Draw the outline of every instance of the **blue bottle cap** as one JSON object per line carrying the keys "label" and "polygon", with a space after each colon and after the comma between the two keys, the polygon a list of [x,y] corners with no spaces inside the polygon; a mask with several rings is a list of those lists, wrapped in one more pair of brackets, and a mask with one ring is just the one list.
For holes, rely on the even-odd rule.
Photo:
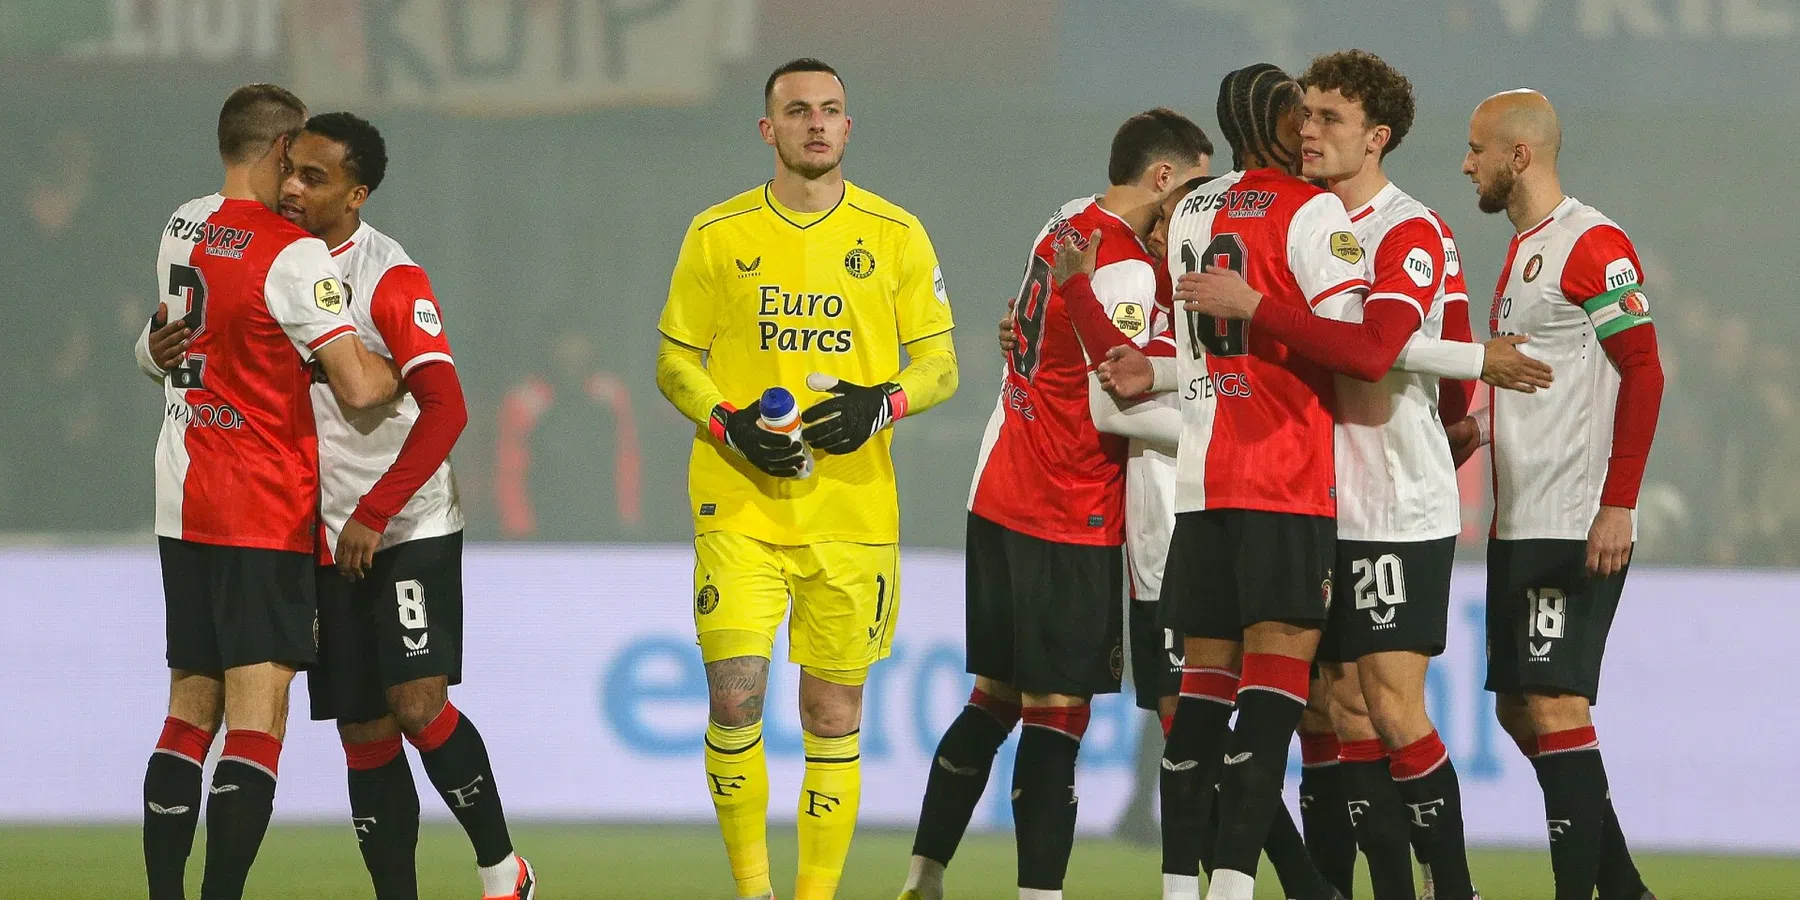
{"label": "blue bottle cap", "polygon": [[796,403],[794,396],[785,388],[777,386],[766,389],[761,396],[759,403],[760,412],[762,416],[771,419],[780,419],[790,414],[795,407]]}

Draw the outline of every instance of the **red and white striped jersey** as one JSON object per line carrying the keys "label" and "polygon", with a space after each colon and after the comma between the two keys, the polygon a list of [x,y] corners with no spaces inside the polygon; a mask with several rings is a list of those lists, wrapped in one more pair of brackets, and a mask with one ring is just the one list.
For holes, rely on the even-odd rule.
{"label": "red and white striped jersey", "polygon": [[[454,362],[439,305],[424,269],[415,264],[398,242],[364,222],[348,240],[331,251],[342,271],[346,287],[346,312],[368,350],[395,361],[403,378],[422,365]],[[418,403],[409,392],[386,404],[363,411],[342,407],[327,383],[314,383],[312,392],[319,442],[323,521],[326,538],[320,557],[328,562],[344,526],[366,492],[390,469],[419,414]],[[451,464],[447,459],[388,523],[380,544],[381,550],[407,541],[455,533],[465,526]]]}
{"label": "red and white striped jersey", "polygon": [[1552,366],[1554,385],[1534,393],[1490,390],[1490,405],[1495,497],[1493,536],[1502,539],[1586,539],[1598,510],[1608,470],[1621,377],[1599,342],[1615,333],[1651,321],[1642,286],[1642,267],[1631,241],[1616,224],[1592,207],[1568,197],[1542,222],[1512,239],[1489,314],[1493,334],[1526,334],[1531,339],[1517,349]]}
{"label": "red and white striped jersey", "polygon": [[[1460,530],[1460,514],[1454,467],[1438,412],[1439,377],[1392,370],[1375,383],[1337,375],[1336,473],[1338,488],[1338,537],[1349,540],[1407,542],[1432,540],[1456,535]],[[1407,303],[1420,312],[1419,334],[1432,339],[1442,339],[1446,302],[1467,302],[1453,237],[1435,213],[1391,183],[1349,217],[1357,239],[1372,261],[1370,290],[1365,303],[1352,305],[1346,319],[1360,322],[1363,306],[1384,302]],[[1449,274],[1453,259],[1456,275]]]}
{"label": "red and white striped jersey", "polygon": [[[1323,516],[1336,515],[1333,462],[1333,375],[1243,321],[1224,321],[1185,311],[1176,317],[1178,390],[1185,423],[1178,453],[1176,510],[1180,512],[1229,508]],[[1339,198],[1298,178],[1269,168],[1227,174],[1201,185],[1180,204],[1169,227],[1169,267],[1173,277],[1214,265],[1237,271],[1270,303],[1302,304],[1319,314],[1341,319],[1343,306],[1365,294],[1369,286],[1364,252]]]}
{"label": "red and white striped jersey", "polygon": [[1050,541],[1090,545],[1118,545],[1124,540],[1124,466],[1128,444],[1124,438],[1099,432],[1093,424],[1089,404],[1089,361],[1051,273],[1056,241],[1070,235],[1083,243],[1096,228],[1103,234],[1091,287],[1117,329],[1142,345],[1164,331],[1154,318],[1158,297],[1167,297],[1167,280],[1159,277],[1157,263],[1130,225],[1086,196],[1064,204],[1037,235],[1014,311],[1018,340],[1004,368],[1000,394],[984,435],[969,498],[970,511],[1015,531]]}
{"label": "red and white striped jersey", "polygon": [[209,544],[311,553],[319,499],[316,436],[309,390],[311,356],[329,341],[354,334],[338,269],[323,243],[256,201],[227,199],[217,194],[187,202],[174,213],[162,232],[157,264],[158,289],[172,319],[183,314],[194,333],[184,361],[165,378],[165,413],[156,451],[156,533],[162,536]]}

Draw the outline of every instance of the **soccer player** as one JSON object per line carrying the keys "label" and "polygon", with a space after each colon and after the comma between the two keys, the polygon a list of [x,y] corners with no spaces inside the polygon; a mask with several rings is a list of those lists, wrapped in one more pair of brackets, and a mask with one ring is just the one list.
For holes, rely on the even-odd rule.
{"label": "soccer player", "polygon": [[488,756],[479,731],[448,701],[448,684],[460,681],[462,609],[461,555],[463,519],[448,456],[468,417],[438,302],[426,274],[397,242],[363,221],[359,210],[386,177],[386,143],[373,124],[346,112],[312,116],[289,152],[291,171],[283,184],[279,213],[326,242],[344,275],[347,313],[370,350],[396,362],[408,393],[370,411],[349,410],[338,404],[326,379],[316,379],[311,392],[319,443],[325,537],[318,574],[320,637],[319,662],[308,674],[313,719],[337,719],[347,758],[353,824],[379,900],[417,898],[415,854],[419,820],[418,796],[401,745],[402,734],[417,747],[428,775],[473,841],[485,897],[527,899],[535,892],[535,872],[513,852]]}
{"label": "soccer player", "polygon": [[[1342,323],[1267,303],[1237,275],[1218,269],[1192,277],[1192,309],[1266,331],[1300,354],[1336,372],[1336,469],[1339,498],[1336,570],[1350,581],[1352,602],[1334,604],[1320,653],[1335,702],[1330,704],[1358,842],[1368,857],[1377,900],[1414,896],[1408,826],[1417,831],[1440,896],[1465,900],[1472,895],[1463,848],[1459,792],[1453,768],[1425,709],[1427,661],[1444,650],[1455,536],[1460,530],[1454,466],[1439,414],[1439,379],[1410,373],[1513,383],[1496,371],[1518,363],[1529,391],[1548,384],[1548,368],[1517,353],[1521,336],[1496,337],[1486,346],[1469,342],[1466,295],[1454,242],[1439,216],[1387,181],[1381,161],[1409,132],[1414,109],[1410,81],[1378,57],[1359,50],[1318,56],[1302,78],[1301,174],[1325,183],[1351,213],[1352,234],[1372,262],[1372,285],[1366,301]],[[1450,389],[1466,412],[1466,396],[1459,380]]]}
{"label": "soccer player", "polygon": [[391,366],[356,341],[337,267],[322,242],[274,213],[289,147],[305,119],[305,107],[293,94],[272,84],[251,84],[234,91],[221,109],[216,137],[225,172],[223,191],[182,204],[162,230],[157,266],[159,295],[175,298],[160,305],[154,325],[168,321],[170,304],[181,303],[186,336],[174,338],[183,358],[164,378],[165,415],[156,450],[156,522],[165,595],[167,659],[171,672],[169,715],[145,774],[144,852],[151,899],[183,897],[183,874],[200,812],[202,763],[222,719],[231,723],[210,789],[203,899],[239,898],[269,821],[287,712],[287,691],[295,671],[314,662],[316,610],[312,561],[319,495],[314,423],[310,414],[310,361],[328,373],[336,400],[359,410],[389,401],[399,384]]}
{"label": "soccer player", "polygon": [[1117,692],[1123,665],[1121,638],[1126,440],[1097,432],[1091,417],[1090,360],[1102,359],[1109,347],[1146,343],[1165,330],[1155,313],[1169,308],[1167,275],[1143,242],[1167,193],[1202,171],[1212,146],[1198,126],[1173,111],[1159,108],[1129,118],[1115,133],[1108,162],[1108,190],[1064,203],[1035,237],[1015,309],[1017,334],[972,480],[966,541],[967,669],[977,680],[969,702],[938,744],[921,809],[909,875],[900,897],[940,900],[943,875],[985,787],[995,753],[1016,723],[1023,719],[1012,788],[1020,898],[1060,898],[1076,821],[1075,766],[1093,694]]}
{"label": "soccer player", "polygon": [[[766,81],[761,136],[777,153],[775,178],[697,215],[684,238],[661,319],[657,382],[665,397],[698,426],[690,468],[690,494],[696,530],[695,622],[711,695],[704,766],[739,898],[771,897],[765,834],[769,786],[761,738],[763,702],[775,634],[792,603],[788,658],[801,667],[799,701],[806,765],[799,801],[799,900],[833,897],[854,830],[860,790],[858,731],[868,667],[889,654],[898,606],[898,513],[888,428],[950,397],[958,383],[949,298],[926,230],[911,213],[845,180],[840,166],[851,128],[843,82],[828,64],[801,58],[778,67]],[[787,435],[759,428],[760,393],[779,385],[805,404],[803,446]],[[808,451],[816,466],[800,479]]]}
{"label": "soccer player", "polygon": [[1556,113],[1543,94],[1518,89],[1489,97],[1473,113],[1463,170],[1476,185],[1480,210],[1506,213],[1515,230],[1489,313],[1492,333],[1530,335],[1532,353],[1556,368],[1555,387],[1533,394],[1494,393],[1483,427],[1493,446],[1495,509],[1488,556],[1488,690],[1496,693],[1499,720],[1534,764],[1543,791],[1558,900],[1640,898],[1650,896],[1632,863],[1613,806],[1590,710],[1597,697],[1604,646],[1628,570],[1636,529],[1635,504],[1657,420],[1664,381],[1638,255],[1623,230],[1595,209],[1563,193],[1556,167],[1562,136]]}

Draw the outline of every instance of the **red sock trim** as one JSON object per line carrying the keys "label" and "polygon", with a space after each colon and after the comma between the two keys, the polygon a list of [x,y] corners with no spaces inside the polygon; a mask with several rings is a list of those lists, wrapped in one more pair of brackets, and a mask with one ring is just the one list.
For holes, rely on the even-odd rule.
{"label": "red sock trim", "polygon": [[203,765],[213,739],[213,733],[174,717],[167,717],[156,745],[157,750],[186,759],[197,765]]}
{"label": "red sock trim", "polygon": [[1597,733],[1593,725],[1546,734],[1542,734],[1537,737],[1537,749],[1538,755],[1593,749],[1598,749]]}
{"label": "red sock trim", "polygon": [[975,687],[971,693],[968,704],[988,714],[1009,732],[1019,722],[1021,715],[1021,708],[1018,703],[1005,701],[993,697]]}
{"label": "red sock trim", "polygon": [[444,707],[431,723],[414,735],[407,735],[407,739],[421,752],[430,752],[437,749],[447,741],[460,721],[460,714],[452,704],[447,702]]}
{"label": "red sock trim", "polygon": [[1229,705],[1234,704],[1239,684],[1239,675],[1229,670],[1218,668],[1183,667],[1179,694],[1183,697],[1209,700]]}
{"label": "red sock trim", "polygon": [[348,766],[351,770],[364,771],[378,769],[388,764],[401,753],[402,743],[399,735],[370,742],[355,744],[344,742],[344,749]]}
{"label": "red sock trim", "polygon": [[1362,740],[1341,742],[1338,758],[1341,762],[1352,763],[1362,763],[1377,762],[1387,758],[1388,751],[1379,739]]}
{"label": "red sock trim", "polygon": [[1164,737],[1167,738],[1174,722],[1174,715],[1160,716],[1161,727]]}
{"label": "red sock trim", "polygon": [[1538,750],[1535,736],[1527,739],[1515,739],[1514,742],[1523,756],[1529,760],[1535,759],[1538,754]]}
{"label": "red sock trim", "polygon": [[276,777],[282,742],[268,733],[233,729],[227,731],[221,757],[232,759],[259,767],[272,777]]}
{"label": "red sock trim", "polygon": [[1297,658],[1272,654],[1246,653],[1243,657],[1243,671],[1240,690],[1265,690],[1283,694],[1302,704],[1307,702],[1311,677],[1311,665],[1309,661]]}
{"label": "red sock trim", "polygon": [[1088,705],[1061,707],[1025,707],[1021,715],[1026,726],[1036,726],[1058,731],[1079,742],[1085,733],[1091,717],[1091,710]]}
{"label": "red sock trim", "polygon": [[1390,774],[1395,781],[1407,781],[1422,777],[1434,771],[1448,761],[1447,751],[1438,733],[1434,730],[1425,737],[1390,753]]}
{"label": "red sock trim", "polygon": [[1313,734],[1301,732],[1299,736],[1301,747],[1303,766],[1308,767],[1338,763],[1340,752],[1340,743],[1334,733]]}

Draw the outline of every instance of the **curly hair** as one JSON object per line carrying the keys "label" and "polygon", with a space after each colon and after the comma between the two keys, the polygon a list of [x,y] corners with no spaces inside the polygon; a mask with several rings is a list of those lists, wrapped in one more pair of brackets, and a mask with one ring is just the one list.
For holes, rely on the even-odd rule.
{"label": "curly hair", "polygon": [[1369,127],[1387,126],[1391,133],[1382,155],[1398,148],[1409,131],[1415,117],[1415,102],[1412,84],[1406,77],[1380,57],[1362,50],[1352,49],[1321,55],[1313,59],[1299,80],[1303,87],[1326,91],[1337,90],[1346,99],[1360,103]]}

